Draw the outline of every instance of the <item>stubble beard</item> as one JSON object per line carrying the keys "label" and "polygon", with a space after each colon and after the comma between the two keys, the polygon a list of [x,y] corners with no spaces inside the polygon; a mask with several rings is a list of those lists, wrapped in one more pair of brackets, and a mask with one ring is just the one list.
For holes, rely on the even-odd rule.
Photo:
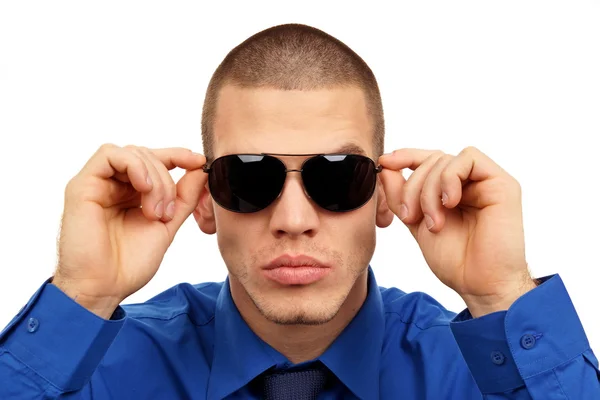
{"label": "stubble beard", "polygon": [[289,303],[289,307],[282,305],[277,306],[272,303],[276,300],[260,294],[260,290],[248,290],[247,282],[240,281],[248,296],[260,314],[267,320],[278,325],[292,326],[290,325],[316,326],[326,324],[332,320],[337,316],[352,290],[358,278],[363,274],[366,267],[355,268],[349,271],[351,278],[347,285],[342,292],[340,287],[332,287],[336,292],[331,294],[325,293],[318,299],[311,301],[296,303],[289,299],[283,300]]}
{"label": "stubble beard", "polygon": [[[345,257],[341,253],[328,251],[323,249],[312,248],[310,254],[323,254],[329,256],[323,258],[335,262],[335,270],[342,271],[348,269],[344,281],[348,286],[334,286],[330,288],[331,293],[322,293],[317,300],[295,303],[289,299],[282,300],[279,304],[274,304],[277,300],[261,293],[260,285],[253,285],[250,272],[259,259],[263,259],[262,254],[256,254],[249,263],[243,265],[233,274],[258,312],[267,320],[278,325],[289,326],[293,325],[300,326],[316,326],[326,324],[331,321],[338,315],[360,276],[366,271],[370,258],[366,255],[371,254],[375,246],[372,242],[372,249],[367,253],[368,248],[357,248]],[[268,254],[277,253],[272,249],[265,250]],[[283,303],[288,302],[288,307]],[[230,273],[234,272],[230,268]]]}

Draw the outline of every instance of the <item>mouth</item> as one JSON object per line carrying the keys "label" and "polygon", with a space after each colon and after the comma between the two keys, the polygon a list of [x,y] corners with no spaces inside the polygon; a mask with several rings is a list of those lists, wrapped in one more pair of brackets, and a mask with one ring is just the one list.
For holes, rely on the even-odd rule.
{"label": "mouth", "polygon": [[322,279],[331,271],[331,267],[311,257],[300,255],[294,256],[288,255],[284,255],[273,260],[261,269],[267,278],[280,284],[288,286],[293,285],[306,285],[317,282]]}

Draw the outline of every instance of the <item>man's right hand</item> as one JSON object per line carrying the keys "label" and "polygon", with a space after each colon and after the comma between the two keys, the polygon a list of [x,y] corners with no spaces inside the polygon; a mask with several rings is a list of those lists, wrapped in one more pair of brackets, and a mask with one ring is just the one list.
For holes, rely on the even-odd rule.
{"label": "man's right hand", "polygon": [[[179,228],[195,208],[208,176],[201,168],[206,162],[205,157],[183,148],[171,148],[152,150],[143,147],[129,146],[123,147],[107,144],[100,147],[83,168],[68,184],[65,191],[65,204],[58,246],[58,265],[52,283],[88,310],[107,320],[123,300],[146,285],[156,273],[166,252]],[[176,185],[168,171],[177,167],[187,169],[186,173]]]}

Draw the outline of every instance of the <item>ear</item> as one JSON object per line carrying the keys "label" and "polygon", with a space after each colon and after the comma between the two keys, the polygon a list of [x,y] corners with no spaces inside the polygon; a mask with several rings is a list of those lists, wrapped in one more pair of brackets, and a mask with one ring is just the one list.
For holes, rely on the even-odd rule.
{"label": "ear", "polygon": [[383,183],[381,181],[379,177],[377,179],[377,202],[376,221],[376,225],[381,228],[385,228],[389,226],[392,222],[394,218],[394,214],[389,208],[387,204],[386,197],[383,187]]}
{"label": "ear", "polygon": [[207,182],[202,190],[202,191],[197,205],[193,212],[194,217],[198,225],[202,231],[207,234],[212,234],[216,233],[216,226],[213,203],[208,186]]}

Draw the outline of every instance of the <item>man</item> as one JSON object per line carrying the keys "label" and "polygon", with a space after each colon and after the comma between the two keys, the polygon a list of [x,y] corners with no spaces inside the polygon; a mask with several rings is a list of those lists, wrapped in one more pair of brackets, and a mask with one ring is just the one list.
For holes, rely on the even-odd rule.
{"label": "man", "polygon": [[[152,150],[135,146],[103,145],[67,186],[57,269],[0,335],[0,398],[129,399],[400,399],[530,399],[600,399],[599,365],[559,275],[532,279],[525,258],[519,183],[479,150],[469,147],[456,156],[428,150],[402,149],[383,156],[384,121],[379,89],[370,68],[351,49],[322,31],[302,25],[283,25],[260,32],[233,49],[213,75],[205,99],[202,128],[205,157],[180,148]],[[375,248],[375,228],[389,226],[395,214],[409,227],[434,274],[463,298],[468,308],[456,316],[425,294],[378,287],[369,263]],[[122,301],[150,281],[180,226],[191,213],[204,233],[217,235],[219,248],[229,272],[226,282],[177,286],[140,305],[119,306]],[[179,167],[188,171],[176,185],[167,171]],[[407,181],[401,173],[406,167],[414,171]]]}

